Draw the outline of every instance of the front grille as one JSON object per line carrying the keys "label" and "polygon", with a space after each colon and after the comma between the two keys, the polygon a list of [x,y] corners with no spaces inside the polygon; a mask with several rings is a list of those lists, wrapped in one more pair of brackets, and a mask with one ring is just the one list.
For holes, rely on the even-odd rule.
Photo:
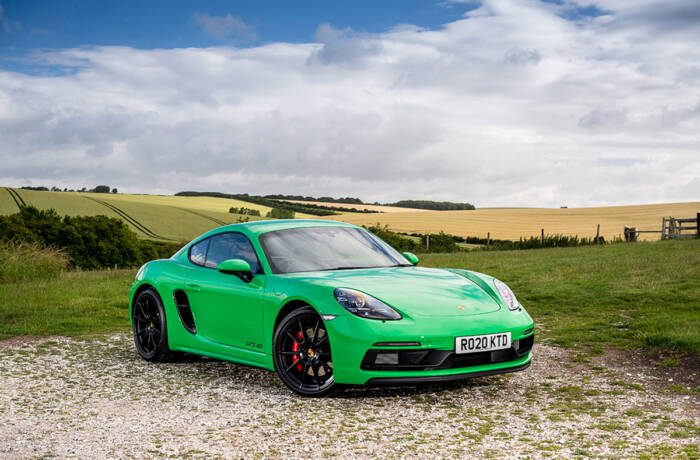
{"label": "front grille", "polygon": [[527,354],[532,348],[534,341],[534,334],[525,338],[514,341],[509,349],[463,354],[458,354],[452,351],[428,349],[416,350],[383,350],[369,349],[362,360],[361,368],[365,370],[427,370],[459,368],[512,361]]}

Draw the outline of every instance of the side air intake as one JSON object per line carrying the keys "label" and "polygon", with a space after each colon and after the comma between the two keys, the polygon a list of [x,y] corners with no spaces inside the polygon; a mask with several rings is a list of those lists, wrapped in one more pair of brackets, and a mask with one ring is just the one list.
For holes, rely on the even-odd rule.
{"label": "side air intake", "polygon": [[193,315],[190,306],[188,298],[185,292],[181,290],[174,291],[174,298],[178,313],[181,321],[186,330],[193,334],[196,334],[196,328]]}

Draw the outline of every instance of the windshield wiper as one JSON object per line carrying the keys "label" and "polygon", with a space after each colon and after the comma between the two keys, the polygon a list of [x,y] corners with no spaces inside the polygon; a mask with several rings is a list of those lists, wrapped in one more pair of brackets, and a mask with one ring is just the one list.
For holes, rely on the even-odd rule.
{"label": "windshield wiper", "polygon": [[414,266],[411,264],[393,264],[395,265],[381,266],[342,266],[324,269],[318,271],[330,271],[341,270],[362,269],[385,268],[399,267],[403,267]]}
{"label": "windshield wiper", "polygon": [[336,267],[319,270],[320,271],[328,271],[343,270],[360,269],[379,268],[381,267],[361,266],[338,266],[340,267]]}

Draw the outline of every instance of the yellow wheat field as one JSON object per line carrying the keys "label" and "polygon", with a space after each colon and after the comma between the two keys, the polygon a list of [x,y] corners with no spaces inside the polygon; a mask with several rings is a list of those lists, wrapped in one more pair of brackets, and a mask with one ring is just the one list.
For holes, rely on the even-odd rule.
{"label": "yellow wheat field", "polygon": [[[539,236],[542,228],[549,234],[577,235],[583,237],[595,236],[597,223],[601,225],[600,232],[608,240],[622,235],[624,226],[631,226],[647,230],[660,230],[662,216],[685,217],[694,217],[700,210],[700,202],[659,204],[560,209],[542,208],[479,209],[471,211],[419,211],[373,214],[346,213],[326,218],[362,225],[383,224],[395,231],[410,233],[444,232],[456,235],[486,237],[490,231],[490,238],[516,240],[522,237]],[[640,239],[651,240],[659,239],[660,234],[642,234]]]}

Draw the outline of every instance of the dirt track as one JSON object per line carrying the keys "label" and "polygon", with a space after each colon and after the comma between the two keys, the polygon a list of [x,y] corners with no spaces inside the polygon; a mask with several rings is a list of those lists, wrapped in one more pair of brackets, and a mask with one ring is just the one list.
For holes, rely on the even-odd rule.
{"label": "dirt track", "polygon": [[193,358],[182,363],[154,365],[138,360],[128,336],[121,335],[83,342],[58,338],[38,341],[16,341],[0,345],[0,458],[56,457],[263,457],[415,457],[419,456],[516,458],[527,457],[698,457],[700,397],[672,384],[650,369],[601,365],[604,359],[580,363],[558,347],[536,346],[534,363],[528,370],[514,375],[482,378],[459,384],[403,389],[354,389],[332,399],[304,399],[291,395],[272,373],[218,361]]}

